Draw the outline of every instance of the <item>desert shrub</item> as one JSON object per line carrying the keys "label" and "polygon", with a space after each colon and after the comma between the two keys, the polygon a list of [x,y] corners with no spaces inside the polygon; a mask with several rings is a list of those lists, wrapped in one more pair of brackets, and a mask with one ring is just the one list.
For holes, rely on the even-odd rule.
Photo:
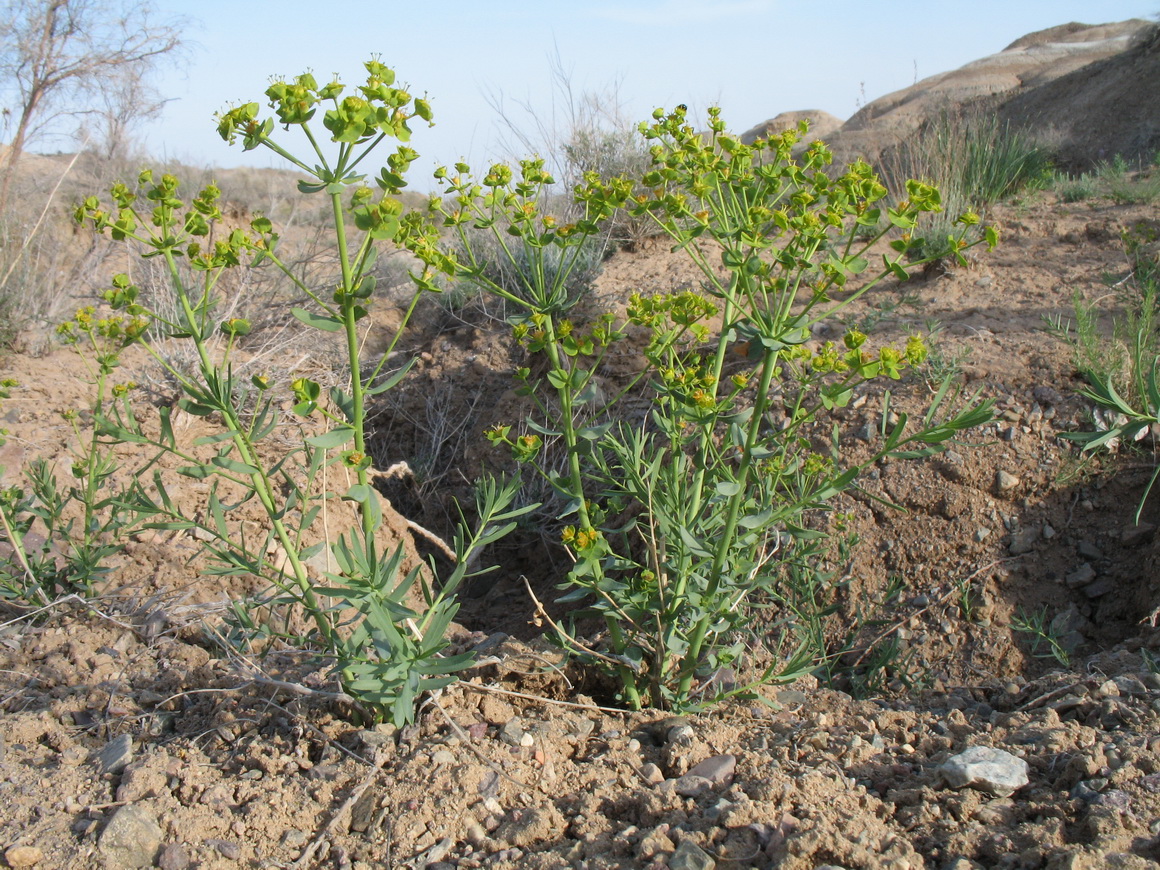
{"label": "desert shrub", "polygon": [[[549,110],[523,103],[517,103],[518,112],[508,109],[500,97],[493,98],[491,102],[517,145],[513,152],[520,154],[533,153],[542,157],[559,185],[547,193],[542,204],[567,221],[578,217],[571,193],[591,173],[606,181],[616,178],[640,180],[650,166],[647,143],[634,120],[625,113],[618,86],[614,83],[598,90],[578,93],[557,54],[550,59],[554,96]],[[633,251],[655,230],[650,224],[626,212],[612,215],[602,225],[603,246],[623,246]]]}
{"label": "desert shrub", "polygon": [[[523,245],[513,245],[506,233],[494,233],[488,228],[471,227],[455,238],[454,251],[458,259],[469,265],[469,269],[463,271],[458,286],[452,286],[448,300],[463,306],[466,297],[483,294],[492,286],[501,287],[511,295],[518,296],[526,294],[526,277],[535,271],[542,272],[542,280],[549,286],[559,286],[563,295],[563,304],[570,308],[585,302],[591,295],[594,282],[601,272],[606,252],[607,236],[586,236],[582,243],[567,250],[550,248],[534,263]],[[500,296],[500,319],[506,319],[508,312]]]}
{"label": "desert shrub", "polygon": [[[499,163],[477,179],[464,167],[440,172],[447,194],[435,208],[469,252],[474,238],[467,228],[481,225],[507,237],[508,262],[524,279],[509,286],[481,280],[514,311],[514,338],[535,361],[515,376],[534,409],[522,432],[501,424],[487,436],[548,481],[563,503],[561,540],[573,559],[562,600],[601,620],[606,632],[595,647],[579,639],[570,624],[550,623],[564,648],[614,674],[626,704],[688,709],[730,696],[748,696],[760,683],[797,678],[829,656],[797,610],[814,615],[823,594],[806,586],[815,583],[832,590],[823,568],[830,501],[851,485],[862,469],[883,456],[908,457],[938,452],[961,431],[990,418],[990,403],[969,402],[952,412],[944,384],[918,427],[900,416],[873,457],[851,465],[837,438],[818,440],[826,413],[849,402],[857,385],[876,378],[896,378],[926,357],[923,340],[913,335],[904,346],[871,348],[864,334],[848,330],[842,343],[811,347],[812,327],[838,314],[889,274],[905,279],[908,241],[898,239],[880,271],[872,271],[866,253],[888,230],[856,242],[859,226],[913,228],[919,217],[940,207],[936,189],[910,180],[905,205],[883,208],[886,190],[864,162],[831,179],[824,171],[832,156],[821,142],[805,150],[800,162],[791,155],[805,128],[746,145],[727,133],[716,109],[710,112],[708,136],[693,131],[681,106],[640,130],[650,145],[651,168],[639,179],[587,177],[576,193],[579,220],[563,225],[541,206],[554,180],[542,160],[530,159],[513,168]],[[704,276],[705,290],[631,297],[625,322],[609,313],[584,322],[574,317],[566,287],[543,264],[567,258],[620,210],[647,221],[693,259]],[[602,359],[633,330],[647,336],[638,378],[609,396],[598,381]],[[751,606],[760,602],[780,609],[783,632],[758,671],[741,683],[719,676],[767,641],[752,628]],[[625,416],[622,401],[634,389],[643,390],[650,404],[644,421]],[[940,255],[963,254],[963,233],[979,220],[968,212]],[[549,440],[564,444],[565,467],[542,464]],[[797,648],[783,656],[785,637],[797,637]]]}
{"label": "desert shrub", "polygon": [[74,302],[74,297],[91,288],[90,277],[100,266],[109,250],[103,241],[77,236],[68,216],[75,156],[72,161],[28,160],[16,179],[12,197],[4,214],[0,214],[0,349],[9,349],[24,329],[56,323]]}

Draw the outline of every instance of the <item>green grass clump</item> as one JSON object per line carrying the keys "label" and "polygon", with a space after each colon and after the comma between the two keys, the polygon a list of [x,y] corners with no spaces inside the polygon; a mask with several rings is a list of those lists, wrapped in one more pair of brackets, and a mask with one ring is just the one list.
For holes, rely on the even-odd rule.
{"label": "green grass clump", "polygon": [[[1131,271],[1112,285],[1112,293],[1090,303],[1076,296],[1074,323],[1055,318],[1048,327],[1072,346],[1075,364],[1088,385],[1079,392],[1094,403],[1093,431],[1066,433],[1062,436],[1079,444],[1084,452],[1102,449],[1113,450],[1149,438],[1160,423],[1160,257],[1158,253],[1160,225],[1153,221],[1139,221],[1123,231],[1123,241]],[[1109,319],[1099,306],[1110,297],[1120,304],[1121,316]],[[1137,521],[1160,469],[1159,465],[1142,496],[1136,514]],[[1104,328],[1110,319],[1110,329]]]}
{"label": "green grass clump", "polygon": [[918,228],[926,241],[912,252],[925,259],[937,248],[944,247],[948,236],[954,235],[956,218],[965,212],[979,211],[1023,189],[1045,187],[1053,176],[1049,151],[1035,144],[1031,137],[990,115],[946,111],[927,123],[918,134],[899,147],[886,162],[884,173],[894,188],[902,178],[919,178],[936,186],[942,193],[942,211],[928,216]]}

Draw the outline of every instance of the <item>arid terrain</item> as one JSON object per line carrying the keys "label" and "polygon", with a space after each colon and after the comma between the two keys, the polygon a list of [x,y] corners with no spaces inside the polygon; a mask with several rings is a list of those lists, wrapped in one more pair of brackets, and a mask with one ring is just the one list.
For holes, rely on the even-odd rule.
{"label": "arid terrain", "polygon": [[[890,639],[892,654],[880,664],[848,652],[848,678],[826,687],[813,677],[761,690],[763,702],[735,703],[686,717],[618,711],[607,688],[544,640],[524,580],[548,603],[568,567],[565,555],[528,530],[493,549],[499,570],[465,590],[453,644],[479,657],[462,682],[427,700],[411,728],[355,726],[331,676],[293,649],[243,659],[221,643],[227,599],[251,592],[247,582],[200,573],[199,540],[182,532],[143,531],[132,538],[99,596],[0,616],[0,854],[10,867],[315,868],[749,868],[1142,870],[1160,866],[1160,496],[1135,513],[1154,466],[1154,439],[1086,460],[1060,434],[1092,427],[1071,348],[1047,327],[1052,318],[1072,319],[1076,293],[1116,317],[1131,270],[1120,235],[1126,227],[1159,227],[1155,199],[1129,203],[1099,190],[1073,201],[1051,185],[995,205],[985,217],[1001,231],[999,247],[867,294],[844,314],[878,342],[934,330],[932,360],[900,382],[868,387],[834,417],[846,450],[870,451],[886,412],[922,413],[943,374],[996,401],[996,419],[930,460],[880,462],[838,506],[858,536],[833,602],[841,619],[865,615],[864,649]],[[388,533],[427,557],[430,533],[450,538],[453,498],[466,496],[472,476],[503,464],[482,431],[521,413],[511,374],[522,362],[503,323],[474,308],[432,303],[421,309],[404,351],[420,359],[397,393],[377,411],[376,465],[408,462],[414,473],[386,481]],[[73,434],[60,412],[86,408],[91,390],[78,356],[39,335],[4,361],[1,373],[19,383],[0,409],[9,440],[0,451],[7,486],[34,456],[56,457],[63,469]],[[609,256],[595,285],[593,307],[617,311],[629,293],[696,288],[697,274],[657,239]],[[177,496],[191,513],[205,509],[205,490],[192,481]],[[148,386],[150,363],[142,354],[124,361],[135,380]],[[1137,162],[1129,180],[1143,190],[1160,170]],[[980,773],[957,763],[979,750],[995,750]],[[205,423],[189,417],[177,429],[192,444]],[[142,407],[172,399],[160,387],[143,390]],[[613,357],[602,375],[612,382],[625,375]],[[1131,55],[1134,70],[1160,55]],[[1041,637],[1024,629],[1041,617]]]}

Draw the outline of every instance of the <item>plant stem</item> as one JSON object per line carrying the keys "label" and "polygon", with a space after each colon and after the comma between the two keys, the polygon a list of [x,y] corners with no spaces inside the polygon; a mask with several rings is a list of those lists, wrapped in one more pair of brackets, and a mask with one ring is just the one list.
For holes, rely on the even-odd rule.
{"label": "plant stem", "polygon": [[[729,499],[725,525],[718,539],[705,596],[709,601],[717,593],[736,534],[742,502],[747,498],[754,451],[760,435],[760,429],[768,403],[769,390],[779,356],[779,351],[766,349],[762,357],[760,382],[757,391],[737,474],[740,489]],[[688,697],[699,661],[702,646],[715,612],[710,606],[697,624],[689,642],[689,647],[682,662],[682,674],[677,693],[678,697]]]}
{"label": "plant stem", "polygon": [[[245,431],[231,402],[222,400],[218,409],[223,415],[234,445],[242,461],[258,470],[250,475],[250,482],[269,518],[275,533],[290,563],[304,603],[329,649],[334,650],[338,640],[334,630],[315,594],[305,566],[284,523],[278,517],[279,512],[270,483],[263,468],[258,462],[245,435]],[[203,332],[198,324],[171,248],[165,248],[164,253],[173,286],[199,357],[203,375],[207,382],[215,382],[219,373],[209,356]]]}
{"label": "plant stem", "polygon": [[[346,235],[341,192],[331,193],[331,199],[340,264],[342,272],[341,311],[345,334],[350,375],[351,401],[351,418],[349,422],[354,431],[355,450],[361,458],[366,456],[364,383],[362,379],[356,313],[357,304],[353,292],[354,275],[350,260]],[[369,556],[375,549],[376,513],[372,509],[368,500],[358,502],[365,545]],[[369,485],[369,477],[365,463],[360,461],[355,470],[358,482],[364,488]],[[372,491],[368,498],[378,497]]]}
{"label": "plant stem", "polygon": [[[577,509],[580,527],[584,530],[591,530],[593,526],[585,497],[577,434],[573,417],[574,401],[573,389],[570,380],[556,391],[561,404],[562,435],[568,451],[568,461],[570,488],[577,501]],[[553,316],[547,315],[545,319],[545,328],[547,332],[545,348],[553,369],[567,378],[572,373],[564,364],[560,355]],[[619,664],[617,668],[628,704],[634,711],[642,708],[642,702],[633,671],[627,665]],[[622,627],[614,614],[607,613],[605,620],[614,649],[622,655],[625,645]]]}

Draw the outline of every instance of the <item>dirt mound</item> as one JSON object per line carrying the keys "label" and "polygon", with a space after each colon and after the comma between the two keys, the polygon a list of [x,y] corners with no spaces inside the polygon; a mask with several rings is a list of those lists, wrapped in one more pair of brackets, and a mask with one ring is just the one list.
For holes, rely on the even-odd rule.
{"label": "dirt mound", "polygon": [[1072,168],[1085,168],[1093,163],[1119,154],[1131,159],[1151,159],[1160,147],[1160,107],[1154,97],[1160,87],[1160,40],[1153,31],[1145,31],[1136,44],[1123,51],[1018,93],[999,107],[1000,118],[1034,133],[1052,147],[1060,163]]}
{"label": "dirt mound", "polygon": [[822,110],[802,110],[781,113],[772,118],[753,127],[741,135],[742,143],[750,144],[758,138],[765,137],[772,133],[776,133],[795,126],[803,120],[810,121],[810,140],[819,138],[824,139],[828,138],[842,126],[843,122],[835,116]]}

